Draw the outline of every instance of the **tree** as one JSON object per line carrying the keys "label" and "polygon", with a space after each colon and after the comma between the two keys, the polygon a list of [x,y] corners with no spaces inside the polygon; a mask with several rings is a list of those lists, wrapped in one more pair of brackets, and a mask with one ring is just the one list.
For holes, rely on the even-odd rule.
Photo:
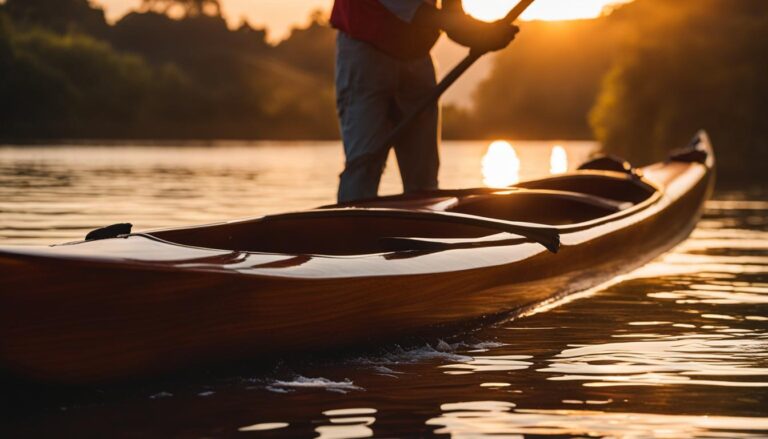
{"label": "tree", "polygon": [[[72,29],[89,9],[86,0],[9,0],[16,18],[10,19],[0,5],[0,101],[8,104],[0,107],[0,139],[116,138],[338,139],[332,82],[334,31],[320,24],[317,16],[310,28],[298,30],[279,49],[266,43],[264,31],[245,24],[236,30],[229,29],[223,17],[209,14],[215,11],[209,7],[206,14],[176,18],[156,11],[132,12],[111,27],[103,38]],[[190,14],[199,14],[207,6],[192,6]]]}
{"label": "tree", "polygon": [[104,36],[108,29],[103,10],[91,7],[89,0],[7,0],[4,9],[12,20],[17,24],[29,26],[41,26],[62,33],[75,29],[99,36]]}
{"label": "tree", "polygon": [[768,13],[768,2],[760,0],[637,0],[634,4],[622,8],[621,15],[628,25],[620,56],[615,60],[591,115],[591,122],[597,137],[606,151],[621,155],[639,164],[651,162],[665,157],[669,149],[683,146],[699,128],[710,132],[718,154],[720,176],[748,178],[752,175],[765,179],[763,168],[768,158],[768,137],[763,126],[768,117]]}
{"label": "tree", "polygon": [[336,33],[328,24],[325,14],[321,11],[313,11],[309,25],[305,27],[292,29],[290,36],[276,47],[275,54],[276,58],[311,75],[317,76],[331,84],[333,83],[335,58],[334,54]]}
{"label": "tree", "polygon": [[587,115],[600,88],[602,77],[609,68],[616,50],[614,25],[604,18],[596,20],[579,20],[559,22],[530,22],[523,25],[523,29],[511,48],[495,55],[493,68],[488,78],[480,84],[475,93],[474,101],[475,129],[484,137],[494,138],[503,137],[518,139],[589,139],[592,135],[587,119]]}

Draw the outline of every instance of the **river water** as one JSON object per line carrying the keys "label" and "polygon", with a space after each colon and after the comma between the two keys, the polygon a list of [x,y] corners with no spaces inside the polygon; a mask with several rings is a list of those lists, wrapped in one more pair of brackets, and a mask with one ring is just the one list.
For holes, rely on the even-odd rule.
{"label": "river water", "polygon": [[[311,437],[334,438],[383,437],[529,438],[600,437],[623,438],[705,438],[768,437],[768,189],[759,183],[753,187],[717,192],[692,238],[654,262],[607,285],[540,308],[512,320],[434,338],[403,341],[401,345],[370,346],[368,350],[318,358],[303,355],[239,365],[236,371],[180,373],[179,377],[105,388],[54,390],[3,383],[0,417],[0,437]],[[48,244],[77,239],[94,227],[127,220],[140,229],[209,222],[332,203],[342,158],[338,144],[219,143],[211,145],[122,145],[35,147],[0,147],[0,245]],[[555,142],[517,142],[492,149],[499,151],[485,161],[487,142],[457,142],[444,145],[441,180],[444,187],[465,187],[545,175],[565,168],[561,151],[550,161]],[[562,143],[571,169],[595,148],[591,143]],[[395,194],[399,189],[396,166],[391,165],[384,178],[382,192]]]}

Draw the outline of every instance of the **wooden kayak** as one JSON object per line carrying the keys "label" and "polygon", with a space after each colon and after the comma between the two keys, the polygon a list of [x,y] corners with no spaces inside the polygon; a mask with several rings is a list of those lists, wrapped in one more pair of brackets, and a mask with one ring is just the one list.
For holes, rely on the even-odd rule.
{"label": "wooden kayak", "polygon": [[617,160],[602,159],[590,162],[575,172],[527,182],[503,189],[439,190],[421,194],[384,197],[354,204],[201,226],[128,234],[48,247],[0,247],[0,367],[13,376],[56,383],[83,384],[168,373],[195,365],[258,359],[288,353],[332,350],[415,334],[438,327],[519,310],[552,298],[592,288],[649,261],[688,237],[713,187],[714,157],[708,138],[702,132],[692,146],[663,162],[636,170]]}

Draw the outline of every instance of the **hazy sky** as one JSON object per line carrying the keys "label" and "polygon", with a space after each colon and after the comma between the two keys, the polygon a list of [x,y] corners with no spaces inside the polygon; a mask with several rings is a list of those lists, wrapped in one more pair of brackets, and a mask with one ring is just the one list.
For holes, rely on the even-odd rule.
{"label": "hazy sky", "polygon": [[[267,28],[270,40],[276,42],[288,36],[290,28],[307,23],[311,11],[319,9],[328,11],[333,4],[333,0],[220,0],[224,14],[232,26],[237,26],[245,18],[254,26]],[[537,0],[523,17],[529,19],[548,19],[585,18],[598,16],[605,5],[629,0]],[[444,102],[465,106],[470,104],[473,90],[489,72],[492,65],[492,57],[487,55],[459,80],[444,96]],[[491,18],[505,15],[519,0],[464,0],[467,11],[483,18]],[[459,47],[443,37],[434,52],[440,77],[444,74],[466,55],[466,49]],[[117,20],[127,12],[139,6],[143,0],[92,0],[92,2],[104,6],[109,20]]]}
{"label": "hazy sky", "polygon": [[[292,26],[304,24],[311,11],[318,9],[329,10],[334,0],[220,0],[224,14],[233,25],[237,25],[245,18],[256,27],[266,26],[270,33],[270,39],[274,41],[284,38]],[[618,0],[536,0],[524,17],[528,19],[548,19],[583,18],[597,16],[605,5],[616,2]],[[489,18],[495,15],[504,15],[518,0],[464,0],[469,11]],[[139,6],[143,0],[92,0],[104,7],[110,20],[116,20],[130,10]]]}

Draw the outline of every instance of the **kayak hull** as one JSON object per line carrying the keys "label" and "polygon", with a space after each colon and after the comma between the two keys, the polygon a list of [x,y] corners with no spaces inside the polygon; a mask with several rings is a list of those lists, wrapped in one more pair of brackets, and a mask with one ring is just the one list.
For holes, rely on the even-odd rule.
{"label": "kayak hull", "polygon": [[429,251],[388,252],[354,256],[264,253],[180,247],[157,237],[174,237],[174,231],[109,239],[98,243],[47,248],[0,248],[0,366],[13,374],[45,382],[86,384],[167,373],[197,365],[245,359],[257,360],[287,353],[325,351],[396,339],[444,326],[528,308],[558,297],[592,288],[642,265],[684,240],[694,227],[712,190],[714,160],[710,148],[707,162],[668,162],[643,169],[645,181],[658,189],[644,207],[591,222],[561,227],[562,248],[553,254],[534,242]]}

